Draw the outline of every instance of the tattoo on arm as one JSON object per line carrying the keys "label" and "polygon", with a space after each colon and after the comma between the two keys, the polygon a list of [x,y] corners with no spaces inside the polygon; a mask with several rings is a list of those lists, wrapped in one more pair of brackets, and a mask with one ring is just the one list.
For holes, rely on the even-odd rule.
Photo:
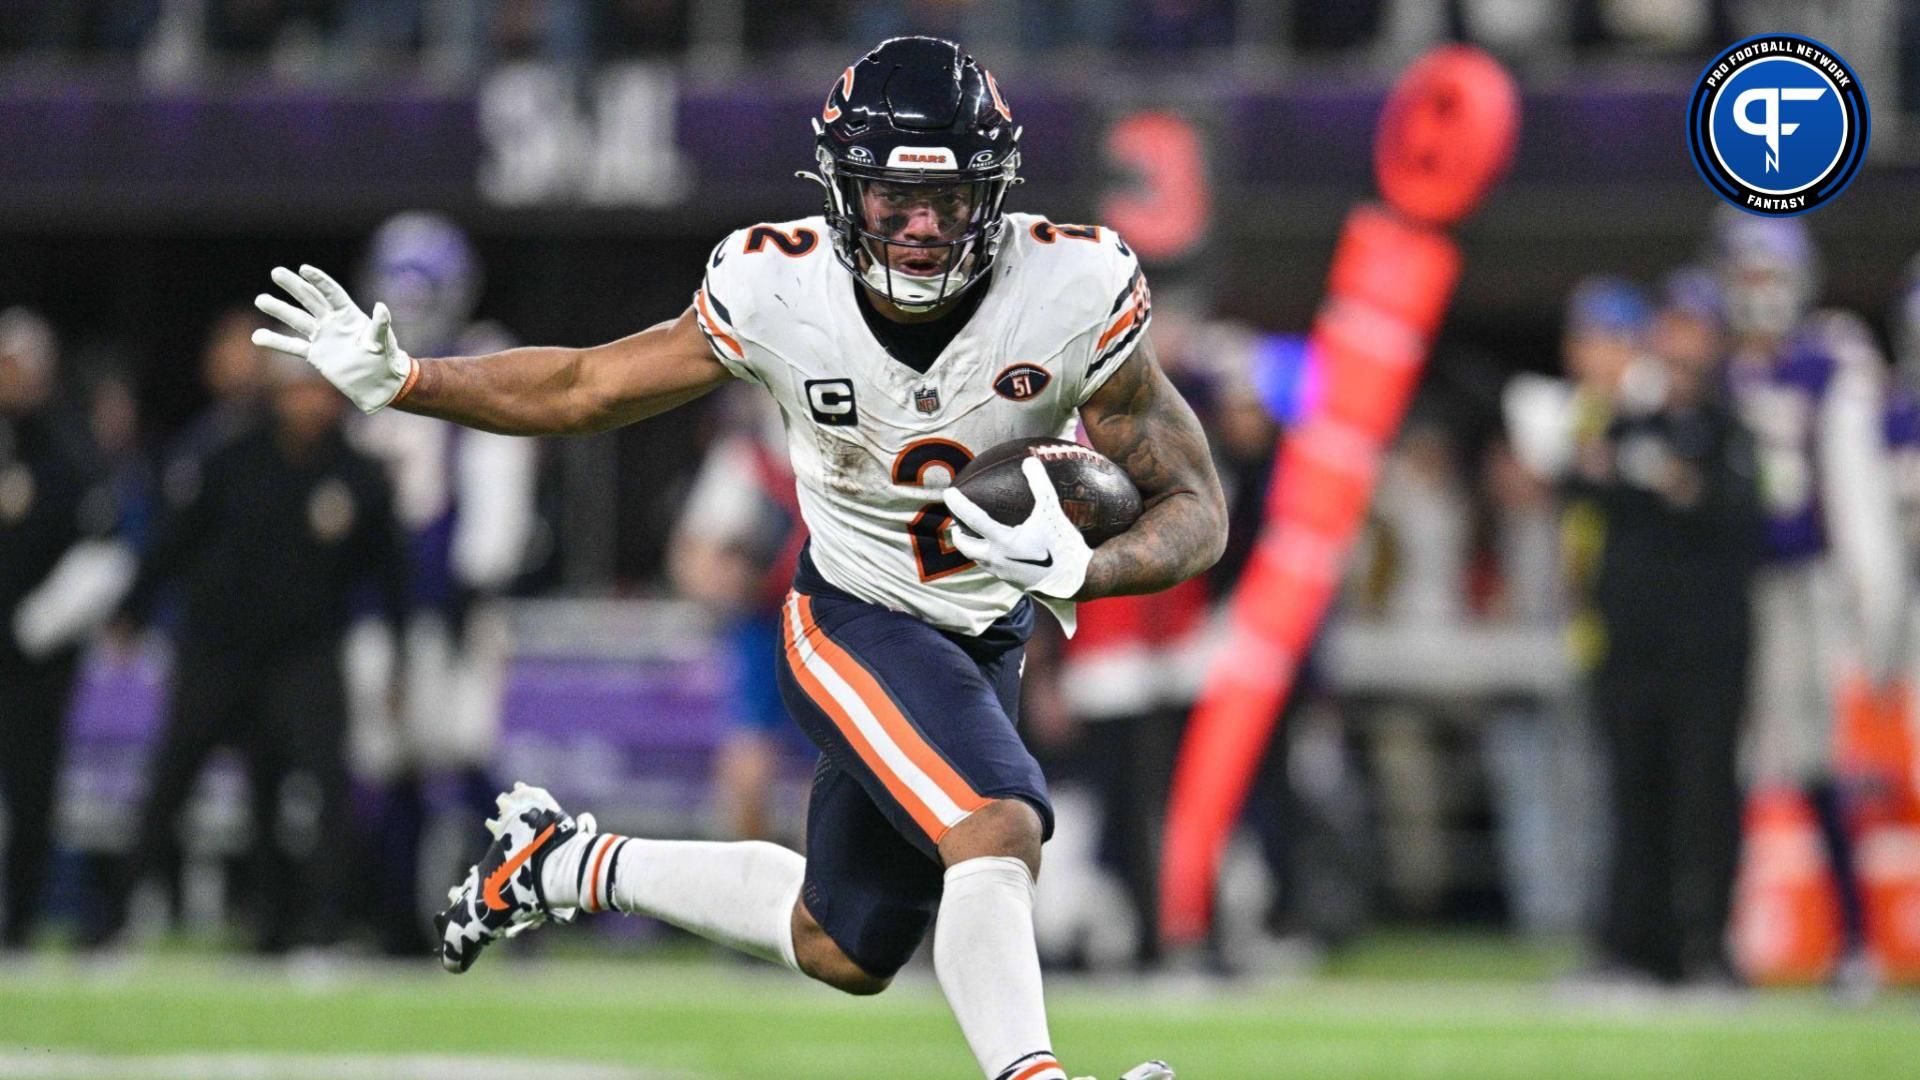
{"label": "tattoo on arm", "polygon": [[1148,337],[1140,345],[1081,409],[1091,445],[1120,465],[1141,490],[1145,510],[1133,527],[1096,549],[1077,600],[1163,590],[1201,572],[1218,560],[1226,541],[1226,506],[1202,428],[1195,414],[1163,373]]}

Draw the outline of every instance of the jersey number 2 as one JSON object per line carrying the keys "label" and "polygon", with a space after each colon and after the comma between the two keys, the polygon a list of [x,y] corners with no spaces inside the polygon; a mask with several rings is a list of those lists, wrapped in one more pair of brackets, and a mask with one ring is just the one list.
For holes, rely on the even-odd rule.
{"label": "jersey number 2", "polygon": [[[920,580],[931,581],[971,567],[974,563],[951,546],[946,540],[946,529],[953,519],[943,502],[927,503],[908,524]],[[895,484],[923,486],[925,473],[934,466],[944,466],[954,478],[972,459],[972,453],[958,443],[943,439],[924,439],[912,443],[897,456],[892,468],[892,478]]]}
{"label": "jersey number 2", "polygon": [[744,248],[744,253],[751,254],[762,252],[770,242],[784,254],[790,257],[802,256],[811,251],[818,244],[818,235],[811,229],[797,228],[787,233],[767,225],[753,227],[749,232]]}

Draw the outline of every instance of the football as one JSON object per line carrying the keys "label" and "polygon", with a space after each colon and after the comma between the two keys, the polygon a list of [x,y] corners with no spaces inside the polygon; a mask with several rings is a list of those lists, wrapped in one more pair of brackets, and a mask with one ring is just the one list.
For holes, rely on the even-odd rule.
{"label": "football", "polygon": [[964,467],[954,481],[959,490],[1000,523],[1015,524],[1025,520],[1034,507],[1033,495],[1021,466],[1028,457],[1038,458],[1046,469],[1068,518],[1075,524],[1089,545],[1096,547],[1131,526],[1143,510],[1139,490],[1119,466],[1095,450],[1075,442],[1049,438],[1028,438],[1005,442],[989,448]]}

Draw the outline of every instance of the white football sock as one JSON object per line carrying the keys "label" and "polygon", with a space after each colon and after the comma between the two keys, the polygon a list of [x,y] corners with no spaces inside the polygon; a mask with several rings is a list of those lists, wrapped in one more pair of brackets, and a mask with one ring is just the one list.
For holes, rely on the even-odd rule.
{"label": "white football sock", "polygon": [[1035,881],[1025,862],[1013,857],[980,857],[959,862],[946,870],[944,894],[939,909],[933,953],[937,979],[974,1054],[988,1080],[1067,1080],[1051,1051],[1033,923]]}
{"label": "white football sock", "polygon": [[542,866],[542,888],[549,906],[596,912],[610,909],[657,918],[724,945],[799,970],[790,922],[804,876],[805,858],[790,850],[765,841],[713,842],[647,840],[611,834],[576,835],[551,854]]}

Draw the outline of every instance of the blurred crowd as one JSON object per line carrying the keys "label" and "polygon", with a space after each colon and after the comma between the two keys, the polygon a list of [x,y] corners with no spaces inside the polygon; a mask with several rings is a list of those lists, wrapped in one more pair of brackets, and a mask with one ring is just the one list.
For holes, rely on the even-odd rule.
{"label": "blurred crowd", "polygon": [[[10,747],[3,774],[7,827],[4,944],[16,948],[32,939],[53,867],[64,729],[84,649],[92,642],[124,666],[155,632],[170,643],[168,707],[147,752],[143,788],[114,856],[93,866],[77,930],[87,945],[115,942],[149,880],[178,881],[189,801],[220,751],[240,760],[247,778],[250,851],[243,876],[258,947],[268,953],[339,940],[353,920],[387,952],[416,956],[426,947],[418,888],[430,795],[475,821],[489,808],[508,637],[495,603],[536,559],[538,445],[393,412],[346,422],[340,396],[306,364],[260,351],[249,338],[264,321],[241,306],[213,318],[200,365],[206,408],[163,440],[144,429],[128,373],[96,364],[64,375],[55,329],[24,307],[0,313],[0,704]],[[385,297],[405,333],[441,355],[497,350],[511,344],[496,325],[472,321],[480,271],[465,233],[435,214],[401,214],[375,233],[362,269],[363,286]],[[467,850],[444,857],[449,873]]]}
{"label": "blurred crowd", "polygon": [[[1559,375],[1521,374],[1504,381],[1497,414],[1444,425],[1417,405],[1375,499],[1376,537],[1346,611],[1349,619],[1492,621],[1564,628],[1578,693],[1567,702],[1493,703],[1483,714],[1479,750],[1500,835],[1507,898],[1518,925],[1564,925],[1568,908],[1546,888],[1575,883],[1575,923],[1591,931],[1596,985],[1738,985],[1730,928],[1745,827],[1749,850],[1778,851],[1751,830],[1757,806],[1802,806],[1818,851],[1794,866],[1824,867],[1837,908],[1838,960],[1829,975],[1847,993],[1871,992],[1880,977],[1858,851],[1869,819],[1910,801],[1912,761],[1872,752],[1871,724],[1891,722],[1894,741],[1911,721],[1902,697],[1918,652],[1910,580],[1920,548],[1915,502],[1916,281],[1889,290],[1886,346],[1861,314],[1821,307],[1821,258],[1800,219],[1763,219],[1725,210],[1695,265],[1677,268],[1653,288],[1607,275],[1582,280],[1567,303]],[[1768,905],[1764,932],[1791,939],[1794,916]],[[1598,857],[1580,862],[1586,830]],[[1520,704],[1530,723],[1509,722]]]}
{"label": "blurred crowd", "polygon": [[1234,0],[1035,0],[996,5],[964,0],[732,0],[699,4],[678,0],[103,0],[76,3],[9,2],[4,8],[5,44],[20,50],[131,54],[154,48],[191,49],[229,60],[274,58],[287,64],[303,54],[392,59],[418,54],[457,64],[539,55],[571,64],[621,57],[683,55],[697,39],[710,44],[716,36],[756,51],[850,41],[876,41],[908,27],[1003,42],[1025,33],[1039,34],[1044,45],[1159,47],[1222,46],[1232,43]]}
{"label": "blurred crowd", "polygon": [[28,57],[135,57],[148,74],[170,79],[264,64],[285,78],[393,77],[423,60],[427,72],[457,77],[499,60],[539,56],[572,65],[626,57],[688,58],[707,65],[736,62],[741,55],[791,54],[815,46],[869,43],[907,31],[947,35],[1002,57],[1067,54],[1081,57],[1234,48],[1259,56],[1296,55],[1350,58],[1371,53],[1388,62],[1402,59],[1445,36],[1475,42],[1525,67],[1549,66],[1575,53],[1692,58],[1729,39],[1778,28],[1783,17],[1819,22],[1820,36],[1853,55],[1897,41],[1914,42],[1920,23],[1896,5],[1861,2],[1806,6],[1774,0],[1570,0],[1519,5],[1508,0],[1359,0],[1338,4],[1278,4],[1260,0],[694,0],[0,0],[0,51]]}

